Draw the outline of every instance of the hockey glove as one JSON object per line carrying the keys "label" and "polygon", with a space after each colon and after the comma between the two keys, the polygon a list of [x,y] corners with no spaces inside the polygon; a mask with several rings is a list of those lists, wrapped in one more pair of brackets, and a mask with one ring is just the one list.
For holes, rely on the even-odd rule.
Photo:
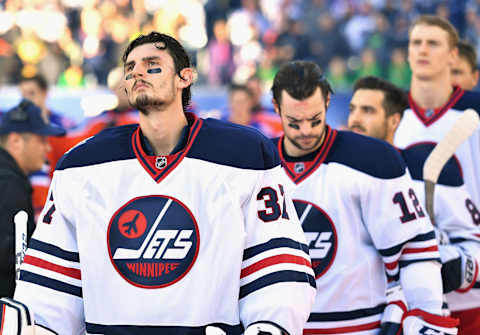
{"label": "hockey glove", "polygon": [[446,335],[457,335],[457,331],[458,319],[454,319],[449,317],[444,317],[428,313],[419,309],[415,309],[408,312],[403,322],[403,335],[427,335],[431,334]]}
{"label": "hockey glove", "polygon": [[288,332],[287,332],[280,327],[273,323],[267,322],[256,322],[247,327],[246,331],[245,331],[244,335],[289,335]]}
{"label": "hockey glove", "polygon": [[478,273],[478,265],[475,259],[465,249],[460,246],[452,245],[441,245],[439,248],[442,264],[442,269],[441,269],[443,289],[444,293],[448,293],[454,290],[464,293],[471,289],[477,279]]}
{"label": "hockey glove", "polygon": [[2,298],[0,301],[0,328],[1,334],[16,335],[57,335],[57,334],[43,327],[34,324],[34,320],[33,315],[25,305],[19,302],[9,298]]}
{"label": "hockey glove", "polygon": [[403,292],[401,287],[398,282],[392,282],[389,286],[386,291],[387,305],[384,310],[381,321],[381,330],[379,335],[397,335],[401,333],[401,325],[403,316],[407,311],[407,307]]}

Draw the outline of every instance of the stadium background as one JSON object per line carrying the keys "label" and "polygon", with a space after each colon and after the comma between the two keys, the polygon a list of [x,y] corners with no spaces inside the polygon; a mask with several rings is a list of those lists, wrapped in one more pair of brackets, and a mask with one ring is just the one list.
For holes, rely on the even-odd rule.
{"label": "stadium background", "polygon": [[62,113],[78,122],[112,107],[112,95],[107,86],[118,76],[121,55],[128,42],[140,33],[155,30],[169,34],[179,39],[189,52],[198,74],[196,82],[192,89],[194,110],[201,115],[218,117],[227,113],[227,89],[230,82],[243,83],[250,76],[256,74],[262,79],[265,89],[263,101],[266,106],[271,106],[269,89],[277,69],[283,62],[293,59],[306,59],[315,61],[323,68],[335,91],[327,121],[335,127],[343,123],[347,115],[352,83],[358,78],[368,74],[380,76],[408,90],[411,75],[406,59],[409,26],[418,15],[432,13],[448,18],[458,30],[461,37],[471,43],[480,52],[480,0],[237,0],[0,0],[0,110],[6,110],[21,99],[16,86],[21,75],[30,76],[39,73],[45,75],[51,86],[48,103],[53,110]]}

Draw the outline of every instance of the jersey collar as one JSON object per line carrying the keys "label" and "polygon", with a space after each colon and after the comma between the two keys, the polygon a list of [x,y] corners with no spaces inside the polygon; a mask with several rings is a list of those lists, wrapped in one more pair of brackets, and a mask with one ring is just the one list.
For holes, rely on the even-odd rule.
{"label": "jersey collar", "polygon": [[304,180],[316,170],[323,163],[329,152],[338,132],[327,125],[325,138],[321,146],[315,153],[311,153],[301,157],[291,157],[286,154],[283,147],[284,135],[281,136],[277,144],[277,147],[284,170],[291,180],[296,184],[298,184]]}
{"label": "jersey collar", "polygon": [[439,119],[451,108],[455,105],[458,100],[463,96],[464,90],[458,86],[454,86],[454,90],[449,99],[445,105],[439,108],[433,109],[424,109],[418,106],[413,99],[410,91],[408,96],[409,102],[410,107],[423,124],[428,127],[429,126]]}
{"label": "jersey collar", "polygon": [[[178,144],[173,154],[161,156],[152,155],[151,152],[147,153],[142,145],[142,139],[143,135],[141,133],[140,127],[137,127],[132,136],[132,145],[136,158],[148,174],[159,184],[184,158],[190,149],[202,125],[203,121],[192,113],[187,112],[186,114],[188,125],[188,137],[186,140],[186,144],[179,151]],[[183,138],[179,141],[181,142],[186,139]]]}

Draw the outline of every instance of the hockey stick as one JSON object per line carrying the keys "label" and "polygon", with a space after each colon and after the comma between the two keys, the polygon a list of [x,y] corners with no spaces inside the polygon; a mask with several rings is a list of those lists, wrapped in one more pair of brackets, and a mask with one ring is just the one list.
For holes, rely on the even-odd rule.
{"label": "hockey stick", "polygon": [[25,211],[21,210],[14,216],[15,230],[15,272],[16,280],[20,279],[20,266],[22,262],[26,252],[27,244],[27,227],[28,215]]}
{"label": "hockey stick", "polygon": [[434,189],[440,174],[444,166],[462,143],[470,137],[477,128],[480,122],[480,118],[477,112],[472,109],[466,109],[461,115],[446,134],[440,142],[438,142],[426,160],[423,167],[423,176],[425,187],[425,204],[427,212],[432,222],[434,222]]}

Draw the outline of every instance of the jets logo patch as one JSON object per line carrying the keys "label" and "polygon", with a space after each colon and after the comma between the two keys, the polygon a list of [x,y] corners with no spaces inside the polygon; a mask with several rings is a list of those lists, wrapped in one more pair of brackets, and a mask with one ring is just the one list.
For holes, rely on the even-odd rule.
{"label": "jets logo patch", "polygon": [[110,259],[117,272],[127,281],[133,285],[144,288],[156,288],[165,287],[173,284],[185,276],[194,264],[198,253],[200,240],[198,226],[190,210],[181,202],[175,198],[164,196],[146,196],[133,199],[118,209],[112,217],[108,226],[107,241]]}
{"label": "jets logo patch", "polygon": [[338,239],[336,230],[334,224],[328,215],[319,207],[314,204],[307,201],[294,199],[293,202],[304,231],[309,248],[309,252],[312,262],[312,267],[317,279],[327,272],[335,259],[338,243]]}

